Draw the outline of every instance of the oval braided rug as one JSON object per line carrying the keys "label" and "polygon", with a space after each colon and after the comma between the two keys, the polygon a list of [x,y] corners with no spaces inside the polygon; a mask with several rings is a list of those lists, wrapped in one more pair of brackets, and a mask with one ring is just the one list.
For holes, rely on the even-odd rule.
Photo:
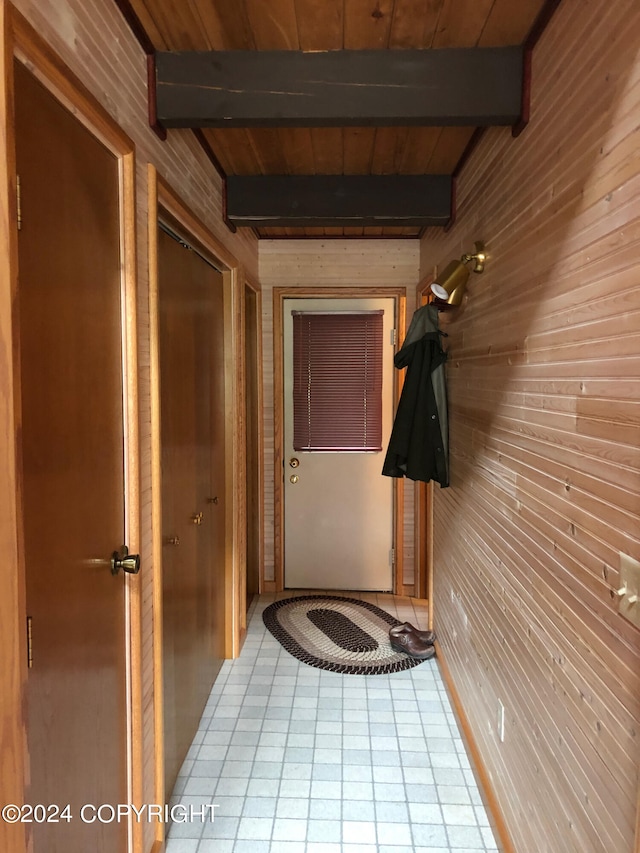
{"label": "oval braided rug", "polygon": [[395,617],[374,605],[362,600],[338,596],[306,595],[280,600],[268,606],[263,612],[263,621],[269,631],[291,655],[311,666],[340,673],[369,675],[374,674],[386,674],[411,668],[423,662],[391,648],[388,636],[389,628],[401,623]]}

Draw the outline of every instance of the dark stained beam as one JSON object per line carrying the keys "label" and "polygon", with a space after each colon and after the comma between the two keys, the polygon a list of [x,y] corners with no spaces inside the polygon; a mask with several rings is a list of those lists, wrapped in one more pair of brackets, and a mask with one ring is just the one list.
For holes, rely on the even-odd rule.
{"label": "dark stained beam", "polygon": [[394,225],[399,226],[446,225],[451,215],[451,177],[446,175],[386,176],[339,176],[316,175],[312,176],[228,176],[226,212],[228,219],[237,226],[261,227],[274,226],[309,227]]}
{"label": "dark stained beam", "polygon": [[523,59],[521,46],[497,48],[306,52],[296,51],[163,52],[156,53],[157,81],[157,119],[166,127],[270,127],[512,125],[521,117]]}

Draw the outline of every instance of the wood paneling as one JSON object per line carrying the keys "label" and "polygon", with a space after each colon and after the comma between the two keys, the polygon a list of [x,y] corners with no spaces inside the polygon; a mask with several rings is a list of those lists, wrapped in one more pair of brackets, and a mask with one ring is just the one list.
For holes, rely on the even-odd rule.
{"label": "wood paneling", "polygon": [[299,37],[298,49],[305,51],[324,50],[339,50],[344,46],[344,0],[295,0],[296,23]]}
{"label": "wood paneling", "polygon": [[[634,848],[640,751],[640,631],[621,617],[616,608],[620,553],[640,558],[640,393],[638,389],[640,296],[637,261],[640,244],[640,166],[637,135],[640,11],[631,1],[612,6],[599,0],[586,10],[577,0],[565,0],[535,50],[531,122],[514,147],[506,132],[488,130],[458,179],[458,219],[449,234],[427,231],[420,250],[423,276],[467,250],[476,238],[486,240],[489,258],[484,275],[471,277],[462,307],[441,317],[448,337],[452,483],[450,489],[434,493],[435,622],[442,649],[516,851],[529,852],[630,853]],[[498,700],[506,709],[505,743],[496,736]]]}
{"label": "wood paneling", "polygon": [[514,17],[512,0],[497,0],[492,5],[477,43],[481,46],[504,44],[523,44],[531,30],[541,9],[541,5],[535,0],[519,0],[519,15]]}
{"label": "wood paneling", "polygon": [[131,4],[157,49],[188,50],[288,49],[305,51],[358,50],[369,49],[492,46],[523,43],[543,4],[543,0],[522,0],[516,9],[506,0],[379,0],[373,3],[368,0],[269,0],[268,4],[255,0],[219,0],[214,4],[191,0],[184,2],[177,0],[131,0]]}
{"label": "wood paneling", "polygon": [[255,45],[258,50],[273,50],[296,49],[298,45],[298,33],[295,8],[295,0],[271,0],[266,9],[263,0],[246,0],[247,15],[252,28]]}

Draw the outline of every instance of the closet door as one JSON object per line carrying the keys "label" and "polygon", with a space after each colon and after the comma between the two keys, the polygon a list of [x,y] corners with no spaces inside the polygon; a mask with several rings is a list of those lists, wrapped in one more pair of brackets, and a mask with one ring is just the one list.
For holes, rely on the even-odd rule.
{"label": "closet door", "polygon": [[222,275],[197,253],[160,228],[158,240],[159,330],[163,559],[163,639],[164,661],[165,773],[167,796],[172,790],[181,765],[190,746],[214,680],[222,661],[224,633],[224,388],[223,355],[224,331]]}
{"label": "closet door", "polygon": [[121,280],[119,163],[115,157],[19,63],[15,63],[17,164],[21,182],[23,225],[19,233],[19,343],[22,419],[20,436],[26,599],[33,653],[27,686],[26,711],[30,774],[27,803],[68,805],[72,818],[49,822],[35,818],[28,826],[34,853],[123,853],[127,848],[127,822],[100,822],[88,808],[84,822],[79,815],[83,805],[127,803],[127,741],[125,575],[112,575],[110,558],[125,542],[125,499]]}

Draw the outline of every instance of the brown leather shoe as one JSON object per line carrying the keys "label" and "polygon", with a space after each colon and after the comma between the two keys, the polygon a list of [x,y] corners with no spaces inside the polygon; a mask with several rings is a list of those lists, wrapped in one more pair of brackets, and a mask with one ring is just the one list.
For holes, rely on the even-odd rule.
{"label": "brown leather shoe", "polygon": [[410,623],[405,622],[397,626],[392,627],[389,631],[389,637],[397,637],[407,633],[411,634],[426,645],[433,645],[436,638],[435,632],[431,630],[423,631],[419,630]]}
{"label": "brown leather shoe", "polygon": [[399,635],[390,635],[389,639],[391,647],[396,651],[403,652],[414,658],[422,660],[427,660],[431,658],[435,655],[435,649],[433,645],[422,642],[411,632],[406,632]]}

